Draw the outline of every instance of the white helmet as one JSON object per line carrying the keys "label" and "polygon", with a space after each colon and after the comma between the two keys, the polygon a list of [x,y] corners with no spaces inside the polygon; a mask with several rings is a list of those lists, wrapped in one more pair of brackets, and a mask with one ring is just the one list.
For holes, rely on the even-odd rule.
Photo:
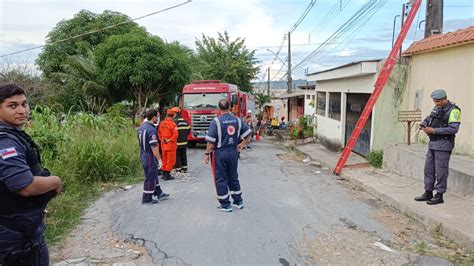
{"label": "white helmet", "polygon": [[252,113],[252,110],[249,109],[247,112],[248,113]]}

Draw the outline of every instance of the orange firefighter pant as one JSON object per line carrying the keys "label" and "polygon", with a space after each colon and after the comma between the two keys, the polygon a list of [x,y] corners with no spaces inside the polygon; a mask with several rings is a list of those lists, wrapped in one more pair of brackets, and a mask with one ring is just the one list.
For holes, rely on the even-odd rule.
{"label": "orange firefighter pant", "polygon": [[168,151],[162,151],[162,161],[163,165],[162,167],[162,171],[166,171],[171,172],[175,165],[176,161],[176,150],[170,150]]}

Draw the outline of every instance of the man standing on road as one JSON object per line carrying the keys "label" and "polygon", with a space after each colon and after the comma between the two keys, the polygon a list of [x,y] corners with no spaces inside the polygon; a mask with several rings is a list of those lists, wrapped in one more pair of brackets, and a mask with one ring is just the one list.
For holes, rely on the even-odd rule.
{"label": "man standing on road", "polygon": [[164,180],[173,180],[174,178],[170,173],[173,169],[175,165],[176,161],[176,155],[178,132],[178,128],[173,120],[176,115],[175,110],[171,109],[167,110],[167,115],[165,120],[161,122],[159,127],[158,134],[161,142],[162,156],[163,156],[162,160],[163,166],[162,165],[163,177]]}
{"label": "man standing on road", "polygon": [[188,171],[187,156],[187,138],[190,131],[190,127],[188,122],[181,116],[180,112],[181,110],[177,107],[171,108],[176,112],[176,116],[174,120],[177,126],[178,130],[177,148],[176,157],[176,163],[175,168],[177,172],[185,173]]}
{"label": "man standing on road", "polygon": [[42,167],[37,145],[21,128],[28,122],[29,108],[25,92],[22,88],[12,84],[0,84],[0,223],[0,265],[49,265],[49,258],[47,245],[44,239],[44,213],[48,202],[62,190],[62,183],[59,177],[51,175],[49,171]]}
{"label": "man standing on road", "polygon": [[[237,172],[238,162],[238,153],[248,142],[252,131],[242,120],[234,116],[230,112],[230,105],[228,101],[224,99],[219,101],[218,105],[222,115],[216,118],[212,121],[207,135],[206,136],[207,146],[204,159],[204,163],[208,164],[210,156],[212,161],[211,165],[215,181],[217,193],[217,198],[220,204],[217,210],[228,212],[232,212],[232,207],[229,198],[229,189],[233,200],[232,205],[240,209],[244,207],[241,194],[242,194]],[[244,140],[239,144],[239,139]]]}
{"label": "man standing on road", "polygon": [[[156,109],[152,109],[148,111],[147,110],[146,119],[138,130],[138,139],[140,147],[140,157],[143,167],[145,175],[144,186],[142,200],[142,204],[156,204],[160,200],[168,199],[169,194],[163,192],[159,184],[158,175],[158,161],[160,157],[158,147],[158,141],[157,130],[155,125],[158,120],[158,113]],[[153,199],[153,195],[157,197],[157,199]]]}
{"label": "man standing on road", "polygon": [[[419,197],[414,198],[417,201],[425,201],[431,205],[443,203],[443,195],[447,189],[447,183],[449,167],[449,159],[454,146],[455,134],[459,131],[461,116],[461,112],[459,107],[447,100],[447,95],[445,90],[434,90],[431,95],[435,106],[428,117],[426,117],[420,125],[420,130],[423,130],[428,136],[430,140],[425,164],[424,175],[425,192]],[[433,191],[435,188],[437,192],[433,198]]]}

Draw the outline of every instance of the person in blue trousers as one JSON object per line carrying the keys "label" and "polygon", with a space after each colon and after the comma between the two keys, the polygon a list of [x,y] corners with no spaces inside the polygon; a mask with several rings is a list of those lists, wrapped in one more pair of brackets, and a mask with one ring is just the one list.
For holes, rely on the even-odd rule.
{"label": "person in blue trousers", "polygon": [[[147,110],[146,119],[138,129],[138,142],[140,146],[140,159],[144,170],[145,176],[142,200],[142,204],[155,204],[162,200],[168,199],[169,194],[163,192],[160,186],[158,178],[158,164],[159,154],[157,129],[155,125],[158,120],[158,113],[156,109],[152,109],[148,111]],[[152,198],[156,195],[156,199]]]}
{"label": "person in blue trousers", "polygon": [[[242,120],[231,114],[229,101],[224,99],[219,101],[218,105],[222,116],[217,117],[212,121],[208,132],[206,136],[207,145],[205,153],[204,161],[207,165],[211,158],[211,165],[213,174],[215,179],[215,183],[217,194],[217,198],[220,204],[218,210],[231,213],[233,204],[238,209],[244,208],[241,189],[237,171],[238,163],[238,153],[249,141],[252,131]],[[231,205],[230,195],[233,200]],[[244,140],[242,141],[239,145],[239,140]]]}
{"label": "person in blue trousers", "polygon": [[[419,197],[414,198],[417,201],[426,201],[428,205],[432,205],[444,203],[443,195],[447,190],[447,183],[450,157],[455,144],[455,135],[458,131],[460,127],[461,117],[461,110],[457,105],[449,101],[445,90],[440,89],[432,92],[431,97],[435,105],[429,116],[424,119],[420,125],[420,129],[428,135],[430,141],[426,158],[424,172],[424,186],[425,192]],[[438,193],[433,197],[433,189]]]}

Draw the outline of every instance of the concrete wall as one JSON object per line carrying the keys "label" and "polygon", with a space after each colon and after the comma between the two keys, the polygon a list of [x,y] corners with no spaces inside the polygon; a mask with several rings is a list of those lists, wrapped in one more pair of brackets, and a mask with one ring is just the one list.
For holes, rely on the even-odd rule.
{"label": "concrete wall", "polygon": [[[304,115],[314,115],[315,113],[315,95],[315,91],[312,91],[312,93],[305,94],[304,109]],[[312,107],[310,104],[314,99],[314,104]],[[309,95],[310,99],[307,99],[307,98]]]}
{"label": "concrete wall", "polygon": [[344,145],[342,126],[342,122],[329,118],[317,115],[317,123],[316,134],[321,137],[325,139],[329,142],[337,146],[343,147]]}
{"label": "concrete wall", "polygon": [[[408,107],[408,103],[404,101],[408,96],[408,91],[406,85],[407,76],[409,71],[409,65],[396,65],[393,69],[389,79],[381,93],[376,104],[372,114],[372,122],[373,120],[371,149],[376,150],[383,150],[385,143],[389,142],[406,143],[406,129],[402,123],[398,122],[398,111],[403,111],[414,110]],[[385,60],[379,63],[379,70],[383,67]],[[415,127],[412,132],[416,131]]]}
{"label": "concrete wall", "polygon": [[[424,166],[426,158],[427,145],[419,144],[410,145],[402,144],[387,143],[384,147],[383,168],[387,170],[403,176],[419,180],[424,180]],[[466,196],[474,196],[474,160],[468,158],[468,156],[453,155],[450,160],[449,176],[448,181],[448,192],[450,192]]]}
{"label": "concrete wall", "polygon": [[[473,105],[474,97],[474,43],[466,44],[465,45],[418,54],[413,55],[410,62],[411,68],[409,75],[408,84],[409,92],[406,104],[413,110],[415,106],[415,96],[418,90],[421,97],[419,101],[421,110],[424,117],[428,115],[434,105],[430,97],[431,92],[436,89],[442,88],[447,91],[449,99],[459,105],[462,111],[461,127],[456,139],[455,153],[468,155],[474,158],[474,109]],[[420,134],[424,139],[426,141],[425,134]]]}

